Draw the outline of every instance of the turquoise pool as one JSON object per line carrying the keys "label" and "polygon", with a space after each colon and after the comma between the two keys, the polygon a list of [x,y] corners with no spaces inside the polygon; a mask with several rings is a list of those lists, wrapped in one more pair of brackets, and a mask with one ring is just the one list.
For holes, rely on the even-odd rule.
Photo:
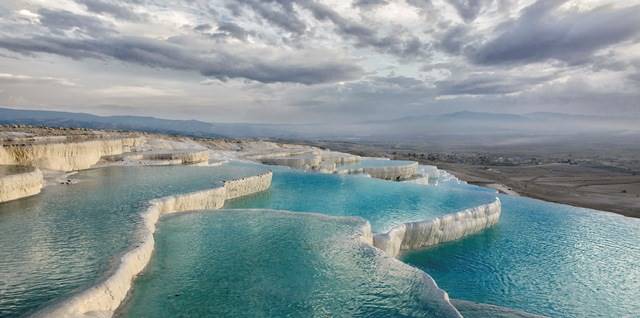
{"label": "turquoise pool", "polygon": [[403,261],[426,271],[451,297],[515,308],[552,317],[639,317],[640,310],[640,220],[607,213],[519,197],[501,196],[503,210],[500,222],[493,228],[461,240],[444,244],[433,248],[404,255]]}
{"label": "turquoise pool", "polygon": [[[335,216],[357,216],[369,221],[377,233],[399,223],[425,219],[493,201],[497,194],[491,190],[447,181],[435,187],[385,181],[366,177],[310,173],[280,167],[238,163],[231,163],[218,167],[116,167],[84,171],[73,177],[81,181],[77,184],[47,187],[40,195],[0,205],[0,316],[21,316],[91,285],[102,278],[111,266],[110,262],[131,244],[139,216],[149,199],[210,188],[225,179],[255,174],[270,169],[274,170],[271,190],[244,198],[228,201],[225,207],[239,209],[258,208],[322,213]],[[158,245],[148,271],[136,282],[132,300],[121,313],[128,317],[221,314],[243,316],[249,306],[257,316],[285,315],[300,316],[336,312],[336,307],[356,316],[382,316],[415,315],[423,310],[430,315],[443,308],[434,302],[420,272],[381,256],[378,252],[347,240],[357,222],[352,219],[277,212],[247,211],[237,214],[227,211],[181,215],[161,220],[157,234]],[[502,196],[503,214],[497,226],[474,236],[403,256],[403,260],[429,273],[452,298],[499,305],[554,317],[633,317],[639,312],[640,268],[640,221],[611,214],[518,197]],[[193,305],[196,300],[206,305],[201,307]]]}
{"label": "turquoise pool", "polygon": [[162,220],[157,234],[157,251],[144,276],[138,279],[130,301],[120,315],[127,317],[390,317],[457,317],[457,312],[442,297],[424,273],[384,255],[378,250],[357,241],[355,237],[364,221],[352,218],[339,218],[307,214],[259,210],[218,210],[172,216]]}
{"label": "turquoise pool", "polygon": [[407,222],[427,219],[494,201],[496,196],[495,192],[487,191],[466,185],[448,184],[436,187],[429,187],[415,184],[386,181],[358,175],[344,175],[313,173],[285,168],[273,167],[272,187],[267,191],[227,202],[225,208],[259,208],[305,212],[318,212],[330,215],[358,216],[370,221],[374,232],[387,231],[391,226]]}
{"label": "turquoise pool", "polygon": [[83,171],[73,176],[81,182],[70,185],[58,185],[45,188],[41,194],[28,198],[0,204],[0,296],[0,317],[24,315],[50,302],[93,284],[107,272],[114,257],[129,247],[139,220],[139,214],[145,207],[149,199],[210,188],[229,178],[255,174],[266,169],[260,166],[241,164],[228,164],[218,167],[114,167]]}

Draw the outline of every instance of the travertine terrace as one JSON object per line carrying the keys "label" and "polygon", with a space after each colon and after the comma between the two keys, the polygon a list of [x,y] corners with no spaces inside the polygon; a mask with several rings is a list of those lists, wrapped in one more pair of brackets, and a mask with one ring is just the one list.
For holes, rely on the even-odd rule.
{"label": "travertine terrace", "polygon": [[456,240],[468,235],[479,232],[496,224],[499,220],[501,212],[501,202],[497,197],[494,202],[432,219],[420,221],[405,223],[395,227],[385,233],[376,234],[374,237],[374,245],[384,251],[389,255],[395,257],[399,255],[401,251],[406,251],[413,250],[435,245],[446,242]]}
{"label": "travertine terrace", "polygon": [[11,165],[20,165],[37,167],[43,169],[62,171],[70,171],[87,169],[96,164],[104,156],[119,154],[130,151],[133,147],[142,143],[143,139],[135,137],[107,137],[98,139],[84,140],[69,140],[48,142],[46,141],[13,143],[4,143],[0,149],[0,164]]}
{"label": "travertine terrace", "polygon": [[44,180],[42,172],[39,169],[31,167],[18,167],[17,171],[8,171],[17,169],[11,166],[4,168],[0,165],[0,203],[14,200],[38,194],[44,185]]}
{"label": "travertine terrace", "polygon": [[120,258],[119,265],[112,274],[103,281],[92,287],[64,301],[37,313],[35,317],[111,317],[125,298],[131,287],[134,279],[145,267],[151,258],[155,243],[153,235],[156,229],[156,224],[163,215],[194,210],[219,209],[224,205],[225,200],[236,198],[265,190],[269,188],[271,184],[272,172],[228,181],[222,186],[206,190],[161,198],[151,201],[148,208],[143,214],[143,223],[140,229],[140,235],[141,241],[133,248]]}

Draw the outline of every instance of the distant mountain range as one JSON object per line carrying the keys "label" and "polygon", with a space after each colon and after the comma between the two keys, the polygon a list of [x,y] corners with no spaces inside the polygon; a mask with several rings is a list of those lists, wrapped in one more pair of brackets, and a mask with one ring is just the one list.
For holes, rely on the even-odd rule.
{"label": "distant mountain range", "polygon": [[141,116],[100,116],[83,113],[31,110],[24,110],[5,108],[0,108],[0,124],[19,124],[38,125],[54,127],[76,127],[96,129],[135,130],[150,132],[185,135],[203,137],[246,137],[265,136],[274,137],[286,133],[273,125],[245,124],[211,123],[195,120],[172,120]]}
{"label": "distant mountain range", "polygon": [[195,120],[173,120],[139,116],[100,116],[83,113],[13,109],[9,108],[0,108],[0,124],[19,124],[40,125],[56,127],[78,127],[100,129],[134,130],[205,137],[232,137],[239,138],[254,137],[277,138],[295,138],[376,139],[431,136],[544,136],[590,134],[637,134],[640,130],[640,118],[578,115],[557,113],[542,113],[516,114],[473,112],[467,111],[434,115],[411,116],[381,121],[355,122],[351,124],[264,124],[242,123],[212,123]]}
{"label": "distant mountain range", "polygon": [[377,126],[397,126],[407,130],[447,134],[453,134],[458,133],[463,134],[472,133],[479,134],[507,132],[524,133],[530,132],[538,134],[551,133],[555,134],[562,133],[569,134],[584,131],[597,131],[618,132],[632,130],[640,130],[639,117],[622,117],[566,114],[561,113],[541,112],[522,114],[515,114],[495,113],[463,111],[438,115],[411,116],[390,120],[362,123]]}

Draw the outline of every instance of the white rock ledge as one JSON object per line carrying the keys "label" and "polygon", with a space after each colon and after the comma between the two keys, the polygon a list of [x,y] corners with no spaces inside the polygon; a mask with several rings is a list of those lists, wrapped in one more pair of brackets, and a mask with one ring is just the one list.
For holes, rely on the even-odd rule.
{"label": "white rock ledge", "polygon": [[409,163],[401,165],[378,167],[367,167],[352,169],[342,169],[337,171],[338,174],[366,174],[374,178],[389,180],[400,181],[409,179],[416,175],[418,168],[419,164],[416,162],[409,162]]}
{"label": "white rock ledge", "polygon": [[360,161],[360,157],[346,153],[324,150],[308,150],[304,152],[297,151],[283,152],[247,156],[247,159],[259,161],[264,164],[287,166],[295,169],[317,171],[325,173],[334,173],[338,164],[352,163]]}
{"label": "white rock ledge", "polygon": [[32,168],[31,170],[19,173],[0,176],[0,203],[23,198],[35,195],[39,193],[44,185],[43,173],[38,168]]}
{"label": "white rock ledge", "polygon": [[142,143],[145,138],[116,138],[112,139],[102,139],[86,141],[72,142],[39,143],[25,144],[17,144],[3,145],[0,149],[0,164],[13,165],[20,165],[37,167],[43,169],[62,171],[70,171],[88,169],[99,161],[104,156],[120,154],[130,151],[131,148]]}
{"label": "white rock ledge", "polygon": [[501,212],[501,202],[497,197],[494,202],[476,207],[467,209],[456,213],[444,215],[436,218],[423,221],[405,223],[397,226],[385,233],[375,234],[373,240],[374,246],[384,251],[389,255],[393,257],[397,257],[401,251],[406,251],[418,249],[439,244],[445,242],[456,240],[468,235],[479,232],[496,224],[499,220]]}
{"label": "white rock ledge", "polygon": [[151,258],[154,247],[154,234],[158,220],[163,215],[194,210],[211,209],[220,209],[224,204],[225,200],[243,196],[266,190],[271,186],[272,173],[268,172],[259,175],[226,181],[223,186],[207,190],[172,196],[151,200],[149,206],[142,216],[143,220],[140,230],[140,242],[122,256],[116,269],[103,281],[92,287],[50,307],[45,308],[34,315],[34,317],[54,317],[58,318],[71,317],[111,317],[127,295],[136,276],[143,271]]}

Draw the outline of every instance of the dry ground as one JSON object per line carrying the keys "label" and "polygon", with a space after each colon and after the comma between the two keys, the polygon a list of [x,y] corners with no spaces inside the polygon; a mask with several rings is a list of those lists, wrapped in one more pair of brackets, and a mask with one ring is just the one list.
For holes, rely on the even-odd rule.
{"label": "dry ground", "polygon": [[522,195],[555,202],[613,212],[634,217],[640,217],[640,176],[603,169],[556,163],[552,164],[529,166],[479,166],[445,163],[439,163],[439,166],[451,172],[459,178],[474,184],[483,185],[494,183],[502,183],[514,191]]}

